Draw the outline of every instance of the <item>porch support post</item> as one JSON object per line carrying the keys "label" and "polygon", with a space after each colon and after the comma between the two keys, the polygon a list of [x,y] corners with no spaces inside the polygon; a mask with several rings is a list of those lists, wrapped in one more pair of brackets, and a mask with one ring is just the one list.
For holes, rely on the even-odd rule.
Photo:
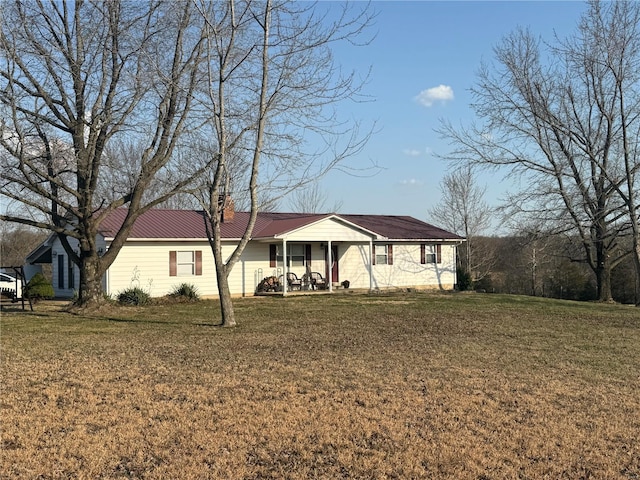
{"label": "porch support post", "polygon": [[368,269],[369,271],[369,290],[372,291],[373,289],[373,267],[372,263],[373,255],[373,243],[371,238],[369,241]]}
{"label": "porch support post", "polygon": [[282,284],[283,291],[283,296],[286,296],[288,287],[288,277],[289,269],[288,271],[287,252],[287,244],[286,239],[283,239],[283,286]]}
{"label": "porch support post", "polygon": [[328,261],[328,276],[329,288],[329,292],[332,293],[333,289],[333,280],[332,282],[333,274],[333,266],[332,251],[332,247],[331,240],[329,240],[328,243],[327,257]]}

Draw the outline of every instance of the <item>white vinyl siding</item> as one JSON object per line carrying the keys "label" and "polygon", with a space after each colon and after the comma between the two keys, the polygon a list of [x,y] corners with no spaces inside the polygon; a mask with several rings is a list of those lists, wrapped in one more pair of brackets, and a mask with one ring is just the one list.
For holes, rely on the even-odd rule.
{"label": "white vinyl siding", "polygon": [[[218,295],[214,258],[209,244],[205,241],[179,242],[165,242],[142,241],[138,242],[128,242],[121,250],[108,272],[106,289],[110,295],[114,295],[127,288],[137,286],[147,291],[154,297],[162,296],[170,292],[181,283],[185,282],[196,286],[201,296],[209,297]],[[259,270],[265,276],[271,275],[274,269],[269,268],[269,246],[265,243],[251,242],[245,249],[239,262],[237,262],[228,278],[230,289],[233,295],[253,295],[256,284],[254,280]],[[177,275],[179,267],[179,252],[191,252],[202,251],[202,275],[182,276]],[[171,277],[168,262],[171,250],[176,252],[176,275]],[[223,259],[228,260],[236,244],[225,243],[222,248]],[[189,271],[188,255],[185,255],[185,272]]]}
{"label": "white vinyl siding", "polygon": [[[339,281],[349,280],[351,289],[369,289],[369,268],[373,269],[373,289],[400,288],[437,288],[450,289],[455,282],[455,245],[441,245],[442,263],[421,263],[421,244],[393,244],[393,265],[368,265],[371,254],[368,243],[338,243]],[[202,265],[203,275],[189,277],[186,281],[196,286],[202,296],[218,296],[213,255],[207,242],[193,242],[187,246],[147,242],[129,242],[121,251],[109,272],[109,294],[114,295],[120,291],[135,285],[147,290],[153,296],[162,296],[184,281],[185,277],[169,276],[166,261],[169,251],[202,251]],[[269,265],[269,243],[250,242],[229,276],[229,286],[233,295],[253,295],[257,283],[265,277],[283,275],[283,266],[280,260],[275,268]],[[324,248],[319,241],[311,244],[311,260],[309,268],[327,278],[324,257]],[[301,278],[306,272],[305,244],[300,244],[303,265],[291,266],[289,270]],[[226,259],[231,255],[234,245],[224,244],[222,257]],[[296,245],[287,245],[287,250]]]}
{"label": "white vinyl siding", "polygon": [[[393,265],[372,265],[374,289],[391,289],[396,288],[451,289],[455,283],[455,244],[441,244],[442,263],[433,263],[421,264],[421,244],[403,243],[393,243]],[[363,259],[369,255],[369,246],[364,244],[350,246],[341,250],[340,265],[340,281],[349,280],[350,288],[363,289],[369,289],[369,279],[367,266],[363,265]]]}
{"label": "white vinyl siding", "polygon": [[371,236],[364,232],[340,221],[336,219],[324,219],[314,224],[302,228],[287,235],[287,243],[292,241],[301,243],[322,242],[326,244],[328,239],[337,242],[368,242]]}

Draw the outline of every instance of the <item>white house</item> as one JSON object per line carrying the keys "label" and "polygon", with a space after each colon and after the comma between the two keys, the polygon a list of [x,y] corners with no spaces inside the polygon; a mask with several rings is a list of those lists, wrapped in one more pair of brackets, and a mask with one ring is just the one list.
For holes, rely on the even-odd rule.
{"label": "white house", "polygon": [[[342,287],[346,279],[350,288],[367,290],[405,288],[451,290],[456,283],[456,250],[463,238],[409,216],[280,213],[260,212],[251,239],[231,273],[229,283],[232,294],[238,296],[255,295],[258,284],[266,277],[280,277],[287,273],[295,274],[302,284],[282,283],[281,292],[285,294],[295,288],[314,288],[307,281],[310,272],[315,272],[324,278],[329,291]],[[105,293],[114,296],[127,288],[140,287],[154,296],[164,296],[182,283],[193,284],[204,298],[218,295],[213,254],[207,238],[205,216],[201,211],[153,209],[140,216],[135,223],[125,244],[103,279]],[[56,297],[71,297],[78,286],[79,274],[56,237],[52,236],[28,256],[27,263],[52,263],[52,281]],[[228,258],[245,230],[249,217],[248,212],[234,212],[232,203],[224,212],[221,227],[223,242],[223,256]],[[98,240],[101,249],[108,249],[127,212],[123,209],[115,211],[102,223]]]}

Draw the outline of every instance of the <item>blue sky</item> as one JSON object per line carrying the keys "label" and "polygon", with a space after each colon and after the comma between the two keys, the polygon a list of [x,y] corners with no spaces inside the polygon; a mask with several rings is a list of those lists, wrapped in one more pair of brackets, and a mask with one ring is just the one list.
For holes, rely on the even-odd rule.
{"label": "blue sky", "polygon": [[[507,34],[519,26],[527,27],[544,39],[553,40],[554,30],[561,37],[573,32],[581,14],[586,10],[586,3],[577,1],[495,2],[473,1],[376,1],[371,5],[378,13],[374,28],[378,35],[370,45],[357,48],[342,48],[336,51],[336,59],[345,67],[363,71],[372,66],[371,80],[365,91],[375,99],[369,103],[340,105],[341,113],[365,122],[377,122],[377,131],[363,152],[350,160],[354,166],[363,166],[372,161],[383,169],[373,177],[352,177],[336,171],[322,179],[321,186],[327,197],[327,207],[331,208],[336,202],[342,202],[341,213],[360,213],[406,215],[429,221],[426,210],[440,200],[439,184],[449,165],[434,154],[445,154],[449,147],[434,130],[443,118],[455,125],[471,123],[474,119],[468,91],[476,79],[475,74],[482,61],[493,61],[493,47]],[[487,186],[487,201],[496,204],[507,186],[500,173],[482,175],[477,182]]]}

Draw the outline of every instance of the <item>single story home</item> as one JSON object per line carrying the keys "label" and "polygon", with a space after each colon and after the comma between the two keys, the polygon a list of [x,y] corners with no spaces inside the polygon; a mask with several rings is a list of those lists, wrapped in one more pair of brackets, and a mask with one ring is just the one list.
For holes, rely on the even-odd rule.
{"label": "single story home", "polygon": [[[295,289],[311,289],[319,286],[331,291],[337,288],[365,289],[369,290],[403,288],[451,290],[456,285],[456,249],[464,238],[409,216],[282,213],[259,212],[251,239],[229,277],[230,290],[234,296],[250,296],[258,292],[258,285],[268,276],[281,281],[278,290],[285,294]],[[202,211],[186,210],[152,209],[137,219],[125,244],[103,278],[104,293],[114,296],[127,288],[140,287],[153,296],[163,296],[182,283],[194,284],[202,297],[218,296],[214,259],[207,237],[206,218]],[[56,235],[52,235],[27,257],[27,264],[52,263],[52,282],[56,297],[72,297],[78,287],[79,271],[69,259]],[[245,230],[250,213],[234,211],[233,202],[228,202],[222,217],[223,257],[228,258]],[[107,250],[127,212],[122,208],[110,214],[102,224],[98,240],[99,253]],[[320,282],[312,286],[309,281],[312,272]],[[295,280],[290,283],[281,280],[288,277]]]}

